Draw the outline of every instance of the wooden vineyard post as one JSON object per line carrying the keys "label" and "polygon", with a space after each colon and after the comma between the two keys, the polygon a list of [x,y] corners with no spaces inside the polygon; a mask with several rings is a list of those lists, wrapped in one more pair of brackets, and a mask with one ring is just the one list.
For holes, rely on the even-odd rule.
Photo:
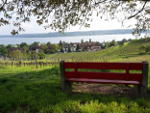
{"label": "wooden vineyard post", "polygon": [[61,61],[60,63],[60,67],[61,81],[61,87],[63,91],[65,91],[70,92],[71,90],[71,83],[67,81],[66,80],[65,76],[64,75],[65,70],[64,65],[64,61]]}
{"label": "wooden vineyard post", "polygon": [[139,87],[139,90],[140,96],[144,97],[147,96],[148,82],[148,62],[144,61],[143,64],[143,73],[142,71],[143,76],[142,83]]}

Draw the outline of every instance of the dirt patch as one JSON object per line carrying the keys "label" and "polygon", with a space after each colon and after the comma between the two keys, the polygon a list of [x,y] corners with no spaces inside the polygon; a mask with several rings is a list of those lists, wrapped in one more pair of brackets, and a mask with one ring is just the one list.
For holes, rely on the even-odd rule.
{"label": "dirt patch", "polygon": [[122,85],[118,85],[102,84],[94,84],[80,83],[76,83],[74,84],[73,85],[73,92],[79,92],[97,94],[95,93],[102,94],[109,94],[122,95],[131,96],[135,97],[133,96],[138,96],[138,92],[137,87],[129,86]]}

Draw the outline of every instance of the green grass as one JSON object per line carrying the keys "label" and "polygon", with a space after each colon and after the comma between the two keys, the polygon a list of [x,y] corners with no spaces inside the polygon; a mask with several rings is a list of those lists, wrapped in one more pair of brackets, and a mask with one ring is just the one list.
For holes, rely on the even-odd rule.
{"label": "green grass", "polygon": [[[33,69],[29,67],[19,67],[13,68],[7,67],[0,70],[0,113],[150,113],[150,98],[142,99],[144,98],[135,98],[133,99],[128,97],[115,95],[89,94],[91,93],[79,93],[67,94],[62,92],[60,88],[60,84],[59,69],[58,67],[51,67],[43,69]],[[8,68],[9,72],[6,72]]]}
{"label": "green grass", "polygon": [[[80,93],[76,93],[68,94],[61,91],[60,84],[60,77],[59,70],[58,66],[50,66],[40,67],[36,68],[36,66],[26,66],[22,67],[16,66],[0,66],[0,113],[150,113],[150,97],[144,98],[134,98],[128,97],[121,95],[106,95],[102,94]],[[67,61],[98,61],[133,62],[140,62],[144,60],[148,61],[150,63],[150,54],[140,54],[143,52],[138,49],[141,45],[146,44],[150,44],[150,40],[146,39],[147,40],[135,40],[130,43],[124,44],[126,45],[109,48],[105,50],[94,52],[67,53],[63,54],[55,54],[48,57],[54,59],[64,59]],[[150,85],[150,76],[149,78],[149,87]]]}

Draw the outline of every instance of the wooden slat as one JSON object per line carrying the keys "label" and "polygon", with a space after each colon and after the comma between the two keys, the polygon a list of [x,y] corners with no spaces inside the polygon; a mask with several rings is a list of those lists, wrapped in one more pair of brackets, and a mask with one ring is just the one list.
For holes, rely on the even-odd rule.
{"label": "wooden slat", "polygon": [[66,80],[73,82],[80,82],[93,83],[102,83],[106,84],[104,83],[109,84],[115,84],[113,83],[118,84],[128,84],[131,85],[129,84],[133,85],[137,85],[142,84],[138,81],[132,81],[118,80],[105,80],[99,79],[101,80],[97,79],[85,79],[73,78],[69,78]]}
{"label": "wooden slat", "polygon": [[83,79],[81,78],[92,79],[99,79],[114,80],[121,80],[136,81],[142,81],[142,74],[133,74],[119,73],[112,73],[98,72],[65,72],[65,77],[68,78],[79,78]]}
{"label": "wooden slat", "polygon": [[142,70],[143,64],[141,63],[100,63],[94,62],[96,63],[92,62],[65,62],[64,65],[65,68],[71,68],[86,69],[118,69],[133,70]]}

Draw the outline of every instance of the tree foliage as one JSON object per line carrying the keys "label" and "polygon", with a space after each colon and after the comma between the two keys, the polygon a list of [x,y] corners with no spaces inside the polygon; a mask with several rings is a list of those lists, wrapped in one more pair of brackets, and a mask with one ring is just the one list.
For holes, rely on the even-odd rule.
{"label": "tree foliage", "polygon": [[147,53],[146,54],[150,52],[150,45],[144,45],[139,48],[139,49],[145,52],[143,53]]}
{"label": "tree foliage", "polygon": [[[125,44],[126,42],[133,41],[130,39],[128,40],[124,39],[120,40],[122,41],[117,41],[113,40],[108,42],[96,42],[91,40],[87,41],[81,40],[81,42],[77,42],[73,43],[61,41],[57,44],[53,44],[49,42],[45,43],[33,42],[32,44],[28,44],[24,42],[20,43],[22,44],[10,45],[0,45],[0,58],[10,59],[17,60],[29,60],[38,59],[42,59],[46,58],[47,55],[52,54],[58,53],[63,52],[61,53],[71,52],[75,52],[92,51],[96,51],[109,48],[115,46],[121,46]],[[140,49],[146,53],[150,52],[150,46],[142,46]]]}
{"label": "tree foliage", "polygon": [[112,19],[117,18],[119,21],[124,22],[133,18],[136,19],[135,28],[135,32],[133,33],[139,33],[144,30],[148,29],[150,26],[150,4],[148,0],[95,0],[1,0],[0,3],[0,26],[3,26],[9,24],[13,24],[16,28],[10,33],[15,34],[16,34],[20,31],[24,30],[22,27],[22,23],[31,21],[31,20],[33,16],[36,18],[36,22],[40,25],[42,25],[46,28],[50,28],[55,30],[58,31],[63,31],[71,26],[82,25],[80,26],[88,27],[91,25],[89,24],[92,19],[93,13],[94,13],[100,18]]}

